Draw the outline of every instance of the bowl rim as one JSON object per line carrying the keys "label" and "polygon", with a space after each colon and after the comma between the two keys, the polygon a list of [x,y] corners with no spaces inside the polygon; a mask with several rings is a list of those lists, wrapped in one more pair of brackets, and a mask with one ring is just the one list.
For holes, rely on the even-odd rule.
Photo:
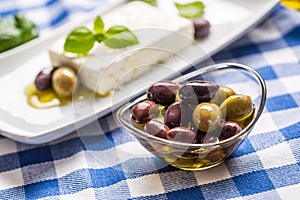
{"label": "bowl rim", "polygon": [[266,85],[264,80],[258,72],[252,68],[244,64],[229,62],[221,63],[209,65],[196,70],[174,79],[171,81],[177,82],[181,82],[198,75],[204,74],[215,70],[219,70],[230,68],[244,70],[250,72],[256,79],[259,83],[261,91],[261,98],[260,105],[253,120],[239,133],[229,138],[213,143],[204,143],[196,144],[173,141],[157,137],[147,133],[131,125],[125,120],[122,118],[122,114],[127,110],[133,105],[138,102],[145,100],[147,94],[145,94],[138,98],[134,99],[134,101],[126,103],[118,109],[116,115],[117,121],[121,127],[125,128],[129,132],[137,137],[149,139],[163,144],[174,145],[179,145],[183,147],[194,147],[198,148],[205,147],[211,147],[219,145],[224,145],[233,141],[241,137],[246,134],[248,134],[262,114],[265,106],[267,95],[267,90]]}

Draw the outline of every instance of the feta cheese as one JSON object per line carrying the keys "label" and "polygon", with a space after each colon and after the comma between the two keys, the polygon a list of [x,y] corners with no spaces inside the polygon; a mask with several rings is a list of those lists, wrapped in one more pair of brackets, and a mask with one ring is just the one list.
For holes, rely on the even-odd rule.
{"label": "feta cheese", "polygon": [[63,51],[64,38],[52,46],[49,52],[52,64],[56,66],[59,65],[66,65],[71,66],[77,69],[82,84],[86,87],[102,95],[104,95],[113,90],[118,84],[122,84],[132,80],[137,77],[150,70],[152,65],[168,58],[179,52],[193,43],[194,30],[192,21],[188,20],[176,15],[170,15],[165,13],[158,8],[139,1],[133,1],[107,14],[102,16],[105,26],[108,27],[115,25],[122,25],[128,27],[138,38],[140,44],[121,49],[111,49],[106,47],[102,44],[96,44],[87,57],[78,57],[68,54]]}

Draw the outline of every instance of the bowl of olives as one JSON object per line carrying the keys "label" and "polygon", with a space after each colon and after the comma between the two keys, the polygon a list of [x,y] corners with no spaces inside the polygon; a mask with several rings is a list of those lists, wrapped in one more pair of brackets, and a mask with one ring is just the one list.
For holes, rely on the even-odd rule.
{"label": "bowl of olives", "polygon": [[262,77],[252,68],[242,64],[230,63],[222,63],[201,68],[180,77],[174,80],[164,80],[153,83],[148,87],[143,95],[135,98],[121,107],[117,112],[117,120],[121,127],[131,134],[144,147],[153,154],[161,158],[171,165],[184,170],[201,170],[210,168],[220,164],[234,152],[252,130],[263,111],[266,99],[266,86]]}

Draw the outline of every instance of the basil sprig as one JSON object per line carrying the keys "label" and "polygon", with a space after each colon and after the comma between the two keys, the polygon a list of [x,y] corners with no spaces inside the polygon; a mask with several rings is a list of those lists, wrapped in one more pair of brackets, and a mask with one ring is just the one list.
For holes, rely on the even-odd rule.
{"label": "basil sprig", "polygon": [[25,16],[21,14],[16,14],[14,17],[14,21],[0,19],[0,53],[27,42],[37,37],[38,37],[39,33],[37,28],[35,24],[31,21],[25,18]]}
{"label": "basil sprig", "polygon": [[204,14],[204,11],[205,7],[203,3],[199,1],[194,1],[196,2],[193,2],[185,4],[175,3],[175,5],[178,10],[180,15],[183,17],[190,19],[194,19],[200,17]]}
{"label": "basil sprig", "polygon": [[101,17],[97,16],[94,22],[93,30],[90,30],[86,27],[78,27],[73,30],[67,37],[64,44],[64,51],[67,52],[79,54],[87,54],[93,47],[96,42],[100,43],[103,42],[105,46],[115,49],[119,49],[138,44],[139,42],[137,38],[127,27],[118,25],[109,28],[105,31],[105,25]]}

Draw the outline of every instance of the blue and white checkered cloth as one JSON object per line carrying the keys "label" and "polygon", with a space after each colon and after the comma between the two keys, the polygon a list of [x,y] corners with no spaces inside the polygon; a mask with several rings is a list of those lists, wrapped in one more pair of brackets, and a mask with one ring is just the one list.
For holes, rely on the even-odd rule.
{"label": "blue and white checkered cloth", "polygon": [[[249,136],[226,162],[212,169],[196,172],[179,170],[170,166],[157,169],[160,161],[156,157],[130,158],[122,159],[118,150],[130,148],[134,141],[124,132],[118,128],[112,114],[98,120],[105,134],[103,136],[111,142],[109,146],[97,139],[94,146],[86,147],[76,133],[47,144],[34,146],[22,144],[0,136],[0,199],[152,199],[271,199],[300,199],[300,51],[300,13],[278,6],[267,19],[249,33],[213,57],[216,62],[239,62],[252,66],[262,75],[266,82],[268,90],[268,95],[265,112]],[[6,17],[21,9],[29,17],[34,18],[35,13],[44,13],[45,19],[37,19],[38,26],[44,30],[61,25],[67,20],[68,16],[84,13],[101,4],[103,0],[60,1],[56,0],[33,1],[13,0],[0,0],[0,15]],[[110,160],[108,165],[100,161]],[[109,158],[114,152],[117,157]]]}

